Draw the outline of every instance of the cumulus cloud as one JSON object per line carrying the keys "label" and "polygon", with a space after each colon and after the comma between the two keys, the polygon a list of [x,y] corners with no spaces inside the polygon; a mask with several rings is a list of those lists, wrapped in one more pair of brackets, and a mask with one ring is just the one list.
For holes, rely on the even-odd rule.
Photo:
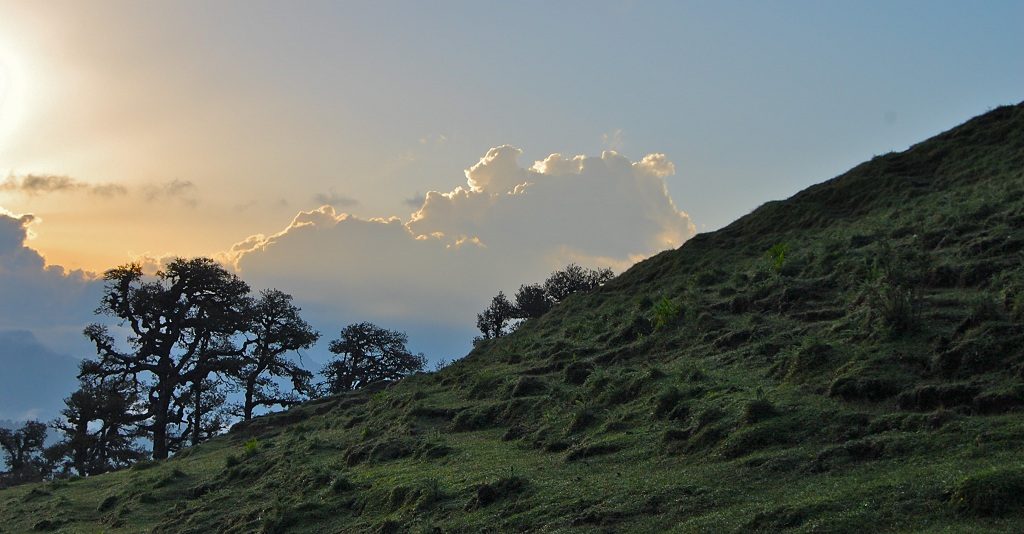
{"label": "cumulus cloud", "polygon": [[420,209],[407,224],[415,235],[444,235],[448,241],[475,236],[486,245],[508,250],[553,250],[563,247],[575,249],[584,255],[630,259],[677,246],[696,232],[688,216],[677,208],[667,192],[664,178],[676,172],[674,166],[663,154],[652,154],[635,163],[612,151],[606,151],[599,157],[551,155],[524,170],[518,163],[519,149],[500,147],[492,150],[466,173],[470,189],[458,188],[448,193],[429,193]]}
{"label": "cumulus cloud", "polygon": [[41,221],[31,214],[15,215],[0,207],[0,362],[0,418],[21,419],[33,417],[45,420],[57,415],[64,397],[73,390],[76,382],[78,358],[94,355],[94,350],[82,334],[83,327],[98,318],[92,313],[102,296],[102,282],[90,273],[48,264],[40,253],[28,246],[31,227]]}
{"label": "cumulus cloud", "polygon": [[417,200],[417,210],[408,218],[362,218],[337,211],[330,205],[298,213],[287,227],[272,235],[253,235],[225,251],[220,258],[240,271],[244,279],[258,286],[276,286],[294,294],[314,314],[313,323],[343,325],[346,321],[375,320],[412,330],[423,324],[472,330],[474,315],[498,289],[513,290],[521,283],[542,280],[547,274],[571,261],[592,266],[612,266],[619,271],[645,257],[680,244],[696,232],[688,215],[678,209],[667,192],[665,178],[675,172],[675,167],[663,154],[652,154],[634,162],[610,150],[597,157],[552,155],[527,167],[519,163],[522,151],[510,145],[493,148],[465,171],[465,183],[446,192],[430,191]]}
{"label": "cumulus cloud", "polygon": [[0,184],[0,191],[20,192],[32,196],[63,192],[86,192],[97,196],[108,197],[120,196],[127,193],[127,188],[123,185],[111,183],[93,184],[82,182],[68,176],[60,175],[34,174],[28,174],[21,177],[9,175],[5,181]]}
{"label": "cumulus cloud", "polygon": [[358,204],[358,200],[352,198],[338,193],[332,188],[327,193],[319,193],[314,196],[314,201],[321,205],[326,205],[338,208],[352,207]]}
{"label": "cumulus cloud", "polygon": [[175,179],[161,183],[148,185],[143,188],[143,194],[146,201],[151,202],[156,202],[170,200],[176,200],[189,207],[193,208],[198,205],[197,188],[193,182],[186,180]]}
{"label": "cumulus cloud", "polygon": [[67,270],[58,265],[47,265],[43,256],[26,245],[30,226],[39,220],[30,214],[15,215],[0,209],[0,293],[3,297],[4,305],[0,307],[0,330],[29,330],[53,348],[67,352],[79,352],[86,346],[81,335],[82,327],[93,319],[92,311],[100,300],[101,284],[92,274],[79,270]]}

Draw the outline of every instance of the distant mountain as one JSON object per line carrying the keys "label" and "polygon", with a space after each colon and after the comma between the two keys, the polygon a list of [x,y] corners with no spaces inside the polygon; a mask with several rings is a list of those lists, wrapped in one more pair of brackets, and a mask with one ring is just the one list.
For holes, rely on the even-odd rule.
{"label": "distant mountain", "polygon": [[63,406],[63,399],[77,387],[78,360],[70,356],[54,352],[41,343],[31,332],[20,330],[0,330],[0,419],[22,421],[28,419],[38,419],[46,421],[55,417]]}
{"label": "distant mountain", "polygon": [[724,229],[698,236],[635,266],[596,291],[571,296],[507,336],[480,342],[468,356],[437,372],[313,401],[233,427],[231,432],[163,461],[78,480],[0,490],[0,527],[14,531],[225,532],[1024,532],[1024,108],[1023,104],[999,108],[900,153],[884,154],[785,200],[767,203]]}

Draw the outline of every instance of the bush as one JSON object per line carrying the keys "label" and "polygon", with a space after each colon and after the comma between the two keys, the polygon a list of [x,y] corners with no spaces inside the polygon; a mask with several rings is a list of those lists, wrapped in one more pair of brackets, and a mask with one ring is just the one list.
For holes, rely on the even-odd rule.
{"label": "bush", "polygon": [[676,420],[687,418],[689,412],[687,407],[683,403],[685,397],[675,386],[670,386],[661,390],[654,398],[654,414],[656,417]]}
{"label": "bush", "polygon": [[453,419],[451,426],[453,431],[470,431],[479,430],[499,425],[499,419],[505,406],[504,403],[495,403],[481,406],[468,407],[459,412]]}
{"label": "bush", "polygon": [[982,516],[994,516],[1021,509],[1024,505],[1024,470],[1017,468],[994,468],[989,470],[973,474],[960,482],[951,494],[951,502],[960,512]]}
{"label": "bush", "polygon": [[564,379],[567,384],[580,385],[584,383],[590,375],[594,368],[593,364],[586,362],[572,362],[565,368],[564,375]]}
{"label": "bush", "polygon": [[759,398],[749,402],[745,405],[742,418],[745,423],[753,424],[773,417],[779,413],[771,402],[763,398]]}
{"label": "bush", "polygon": [[259,440],[255,438],[249,439],[251,440],[246,441],[243,447],[245,456],[248,457],[254,456],[259,450],[260,446]]}
{"label": "bush", "polygon": [[511,393],[511,397],[521,397],[542,394],[547,391],[547,386],[545,382],[539,378],[530,376],[521,376],[515,384]]}
{"label": "bush", "polygon": [[893,335],[911,331],[916,328],[919,322],[922,298],[920,290],[930,269],[930,257],[913,247],[907,246],[895,250],[889,242],[882,242],[876,249],[871,262],[867,267],[861,293],[861,297],[868,307],[869,312],[865,326],[869,328],[880,326]]}
{"label": "bush", "polygon": [[653,307],[654,316],[653,325],[653,329],[656,331],[668,326],[681,316],[682,306],[663,296]]}
{"label": "bush", "polygon": [[587,406],[580,404],[573,412],[567,431],[569,433],[575,433],[585,429],[597,422],[597,418],[594,410]]}
{"label": "bush", "polygon": [[789,247],[787,243],[777,243],[770,248],[766,253],[766,256],[770,262],[771,268],[777,273],[781,271],[785,263],[787,254],[789,250]]}
{"label": "bush", "polygon": [[332,492],[337,493],[343,493],[351,490],[355,487],[346,477],[342,476],[337,476],[332,482],[330,488]]}
{"label": "bush", "polygon": [[521,493],[527,488],[528,482],[526,479],[516,476],[502,477],[493,483],[484,483],[477,486],[474,495],[467,504],[465,508],[469,511],[488,506],[500,500],[506,499]]}
{"label": "bush", "polygon": [[566,462],[571,462],[588,458],[613,453],[621,449],[621,444],[607,441],[588,444],[581,444],[569,450],[565,458]]}
{"label": "bush", "polygon": [[99,504],[96,511],[103,512],[108,511],[114,507],[118,502],[120,498],[116,495],[112,494],[105,497]]}

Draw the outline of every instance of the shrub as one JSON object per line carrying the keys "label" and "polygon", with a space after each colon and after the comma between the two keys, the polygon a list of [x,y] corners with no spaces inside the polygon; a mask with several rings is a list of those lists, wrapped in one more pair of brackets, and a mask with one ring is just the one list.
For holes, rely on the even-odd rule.
{"label": "shrub", "polygon": [[342,476],[337,476],[332,482],[330,488],[332,492],[337,493],[343,493],[352,490],[355,486],[346,477]]}
{"label": "shrub", "polygon": [[504,407],[504,403],[496,403],[482,406],[468,407],[462,410],[453,418],[451,426],[453,431],[470,431],[479,430],[492,427],[498,425],[500,416]]}
{"label": "shrub", "polygon": [[601,455],[613,453],[621,449],[621,445],[613,442],[605,441],[589,444],[581,444],[569,450],[565,458],[566,462],[571,462]]}
{"label": "shrub", "polygon": [[974,515],[987,516],[1001,515],[1024,507],[1024,470],[1017,468],[993,468],[967,477],[959,483],[952,493],[950,502],[961,512]]}
{"label": "shrub", "polygon": [[785,263],[787,254],[789,250],[789,247],[787,243],[777,243],[770,248],[766,253],[766,256],[770,262],[771,268],[777,273],[781,271]]}
{"label": "shrub", "polygon": [[564,379],[567,384],[580,385],[584,383],[590,375],[594,368],[593,364],[586,362],[572,362],[565,368],[564,375]]}
{"label": "shrub", "polygon": [[573,412],[567,431],[569,433],[575,433],[587,428],[595,423],[597,420],[594,410],[583,404],[579,404]]}
{"label": "shrub", "polygon": [[654,398],[654,414],[656,417],[676,420],[685,418],[688,414],[688,408],[682,403],[685,399],[683,394],[675,386],[670,386],[661,390]]}
{"label": "shrub", "polygon": [[547,385],[542,379],[530,376],[521,376],[515,384],[511,392],[511,397],[521,397],[542,394],[547,391]]}
{"label": "shrub", "polygon": [[909,246],[895,249],[887,242],[882,242],[876,249],[866,270],[861,292],[861,298],[868,307],[869,312],[865,326],[871,328],[878,323],[892,335],[908,332],[916,328],[920,318],[920,307],[922,300],[920,289],[929,270],[930,259],[921,251]]}
{"label": "shrub", "polygon": [[467,504],[465,508],[469,511],[488,506],[496,502],[521,493],[527,488],[528,482],[526,479],[516,476],[507,476],[499,479],[492,483],[484,483],[476,486],[474,495]]}
{"label": "shrub", "polygon": [[256,454],[260,447],[260,443],[258,439],[254,438],[246,441],[243,447],[245,457],[250,457]]}
{"label": "shrub", "polygon": [[96,511],[102,512],[107,511],[111,509],[116,505],[119,500],[117,495],[112,494],[106,496],[99,504]]}
{"label": "shrub", "polygon": [[653,306],[654,317],[653,328],[656,331],[669,325],[681,316],[682,306],[676,303],[664,296]]}
{"label": "shrub", "polygon": [[745,423],[752,424],[774,417],[778,412],[772,403],[766,399],[762,398],[758,398],[751,401],[745,405],[742,418]]}

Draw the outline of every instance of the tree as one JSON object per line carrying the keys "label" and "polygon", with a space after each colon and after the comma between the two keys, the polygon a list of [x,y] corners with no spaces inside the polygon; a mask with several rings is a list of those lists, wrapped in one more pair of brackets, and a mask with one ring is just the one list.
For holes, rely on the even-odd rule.
{"label": "tree", "polygon": [[215,436],[230,426],[230,415],[226,405],[227,395],[225,381],[206,378],[189,383],[188,393],[181,398],[188,400],[178,406],[178,419],[184,422],[179,432],[168,432],[168,448],[170,452],[178,452],[188,444],[194,446]]}
{"label": "tree", "polygon": [[[144,418],[138,425],[150,435],[153,459],[165,459],[169,452],[169,431],[186,419],[186,407],[192,403],[196,418],[201,419],[204,408],[201,402],[202,387],[195,387],[213,373],[224,371],[229,361],[228,356],[237,353],[229,338],[244,328],[245,312],[248,306],[249,286],[209,258],[175,259],[151,281],[144,280],[139,264],[130,264],[107,271],[104,276],[105,290],[98,312],[114,317],[131,332],[125,339],[127,351],[117,343],[107,326],[99,324],[88,325],[84,333],[96,346],[99,360],[83,363],[82,377],[113,378],[129,381],[146,398]],[[193,439],[198,439],[201,425],[193,425]]]}
{"label": "tree", "polygon": [[97,380],[88,377],[82,380],[80,388],[64,400],[66,406],[61,412],[62,418],[55,420],[50,426],[64,434],[64,441],[47,450],[55,464],[62,467],[62,473],[69,474],[73,471],[80,476],[94,475],[125,467],[145,458],[146,454],[135,441],[139,434],[133,427],[137,419],[139,397],[130,383],[119,379]]}
{"label": "tree", "polygon": [[516,317],[523,319],[536,318],[541,316],[551,309],[553,302],[541,284],[531,284],[529,285],[521,285],[515,296],[515,305]]}
{"label": "tree", "polygon": [[[293,304],[291,296],[278,290],[266,290],[249,308],[243,351],[231,373],[242,389],[244,396],[241,413],[244,420],[250,420],[256,407],[287,406],[301,401],[303,395],[312,395],[312,373],[302,368],[300,364],[288,358],[287,353],[311,347],[320,337],[299,315],[300,309]],[[293,391],[283,391],[273,377],[285,378],[291,382]]]}
{"label": "tree", "polygon": [[386,380],[394,380],[423,369],[427,359],[421,354],[411,354],[406,347],[407,337],[404,333],[384,329],[368,322],[363,322],[346,326],[341,332],[339,338],[331,341],[328,349],[339,357],[325,365],[322,372],[326,379],[325,388],[327,393],[336,393],[353,390],[377,381]]}
{"label": "tree", "polygon": [[612,270],[608,268],[594,269],[586,269],[572,263],[562,270],[554,272],[544,283],[544,289],[550,299],[555,303],[560,302],[572,294],[590,291],[603,285],[615,277]]}
{"label": "tree", "polygon": [[47,429],[46,424],[36,421],[28,421],[19,429],[15,430],[0,428],[0,448],[3,452],[9,469],[0,480],[0,487],[8,486],[41,480],[47,476],[51,470],[43,455]]}
{"label": "tree", "polygon": [[498,338],[506,333],[506,325],[516,317],[516,309],[503,293],[499,292],[492,300],[490,306],[482,312],[477,315],[477,326],[483,335],[484,339]]}
{"label": "tree", "polygon": [[481,340],[501,337],[518,326],[516,319],[526,319],[537,318],[548,312],[554,305],[575,293],[591,291],[603,285],[615,277],[610,268],[586,269],[574,264],[570,264],[563,269],[553,272],[543,284],[521,285],[515,296],[514,306],[501,291],[493,298],[489,307],[477,315],[477,327],[483,335],[474,339],[474,345]]}

